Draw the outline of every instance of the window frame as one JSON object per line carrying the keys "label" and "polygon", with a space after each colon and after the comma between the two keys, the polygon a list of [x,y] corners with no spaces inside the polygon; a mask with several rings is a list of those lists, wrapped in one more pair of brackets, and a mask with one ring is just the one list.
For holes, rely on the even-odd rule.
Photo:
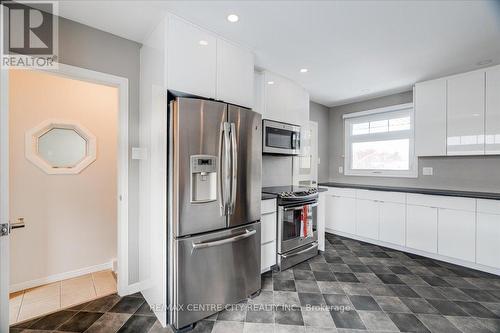
{"label": "window frame", "polygon": [[[352,113],[343,114],[344,128],[344,175],[349,176],[386,177],[405,178],[418,178],[418,158],[415,152],[415,140],[414,107],[413,103],[406,103],[387,107]],[[351,151],[352,143],[359,142],[368,142],[388,140],[395,140],[398,139],[409,139],[409,170],[367,169],[360,170],[356,169],[352,169],[352,153]],[[364,121],[373,121],[387,119],[387,113],[402,113],[407,114],[408,110],[410,115],[410,130],[387,132],[368,134],[351,135],[351,125],[354,119],[363,118]],[[371,140],[362,140],[367,138],[374,138]]]}

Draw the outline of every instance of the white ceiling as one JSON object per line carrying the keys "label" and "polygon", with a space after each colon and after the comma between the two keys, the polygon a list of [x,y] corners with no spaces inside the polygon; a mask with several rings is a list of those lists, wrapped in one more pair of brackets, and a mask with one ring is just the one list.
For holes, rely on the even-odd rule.
{"label": "white ceiling", "polygon": [[[250,47],[255,52],[257,66],[279,73],[298,82],[309,91],[313,101],[329,106],[338,105],[407,90],[416,82],[478,68],[477,62],[490,58],[493,64],[500,64],[500,1],[473,1],[64,1],[60,3],[60,15],[136,41],[141,42],[167,10],[225,37]],[[239,23],[230,24],[225,18],[230,12],[240,15]],[[299,68],[308,67],[309,73],[299,74]]]}

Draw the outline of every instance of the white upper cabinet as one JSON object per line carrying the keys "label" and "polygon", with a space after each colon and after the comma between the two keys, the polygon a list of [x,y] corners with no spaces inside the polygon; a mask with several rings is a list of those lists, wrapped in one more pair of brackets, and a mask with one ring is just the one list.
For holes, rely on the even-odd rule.
{"label": "white upper cabinet", "polygon": [[500,67],[495,67],[486,71],[486,93],[485,124],[486,128],[485,129],[485,154],[500,154]]}
{"label": "white upper cabinet", "polygon": [[299,85],[290,80],[271,72],[265,71],[263,83],[264,87],[264,106],[265,110],[263,113],[266,119],[288,123],[300,126],[306,128],[309,122],[309,95],[307,91]]}
{"label": "white upper cabinet", "polygon": [[447,99],[447,155],[479,155],[484,154],[485,98],[485,75],[483,71],[476,71],[448,78]]}
{"label": "white upper cabinet", "polygon": [[197,27],[181,19],[174,16],[169,16],[167,31],[167,85],[168,89],[214,99],[216,95],[217,51],[217,38],[208,32]]}
{"label": "white upper cabinet", "polygon": [[242,48],[236,46],[220,38],[217,42],[217,99],[243,106],[250,107],[254,107],[254,81],[254,58],[253,53]]}
{"label": "white upper cabinet", "polygon": [[415,101],[416,109],[415,118],[416,152],[417,156],[475,155],[493,154],[500,155],[500,66],[488,68],[415,84]]}
{"label": "white upper cabinet", "polygon": [[416,156],[441,156],[446,155],[446,79],[441,79],[420,83],[415,86],[415,142]]}
{"label": "white upper cabinet", "polygon": [[254,58],[253,53],[221,38],[174,15],[168,15],[166,48],[167,52],[167,74],[167,89],[202,97],[215,99],[250,108],[254,107]]}

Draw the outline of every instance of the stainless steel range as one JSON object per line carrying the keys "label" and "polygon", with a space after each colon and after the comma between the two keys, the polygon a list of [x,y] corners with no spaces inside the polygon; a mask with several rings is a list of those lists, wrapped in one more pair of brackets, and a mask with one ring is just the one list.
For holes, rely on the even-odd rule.
{"label": "stainless steel range", "polygon": [[284,187],[268,187],[263,189],[264,193],[276,194],[278,198],[277,243],[277,263],[280,270],[286,269],[315,256],[318,254],[317,210],[318,202],[318,192],[316,188],[302,187],[286,186]]}

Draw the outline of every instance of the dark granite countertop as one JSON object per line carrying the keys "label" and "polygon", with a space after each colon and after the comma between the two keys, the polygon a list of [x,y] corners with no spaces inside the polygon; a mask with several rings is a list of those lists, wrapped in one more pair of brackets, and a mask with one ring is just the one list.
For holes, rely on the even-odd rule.
{"label": "dark granite countertop", "polygon": [[385,186],[375,185],[368,185],[356,184],[344,183],[328,182],[326,183],[319,183],[320,186],[332,187],[347,188],[370,190],[379,191],[400,192],[421,194],[446,196],[463,197],[485,199],[500,200],[500,193],[486,192],[462,191],[457,190],[439,189],[424,188],[406,187]]}
{"label": "dark granite countertop", "polygon": [[261,201],[262,200],[266,200],[273,199],[277,198],[277,195],[276,194],[262,193]]}

